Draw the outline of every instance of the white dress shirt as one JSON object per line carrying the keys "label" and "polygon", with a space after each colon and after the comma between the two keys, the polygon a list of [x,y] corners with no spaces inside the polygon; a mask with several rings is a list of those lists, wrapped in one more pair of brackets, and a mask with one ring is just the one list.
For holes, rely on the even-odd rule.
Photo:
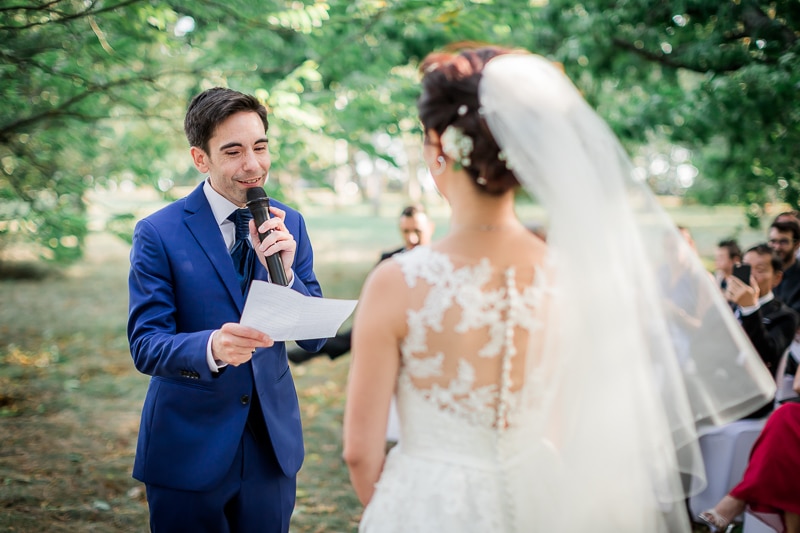
{"label": "white dress shirt", "polygon": [[[236,239],[236,230],[234,222],[228,220],[228,216],[239,207],[221,195],[211,186],[210,182],[207,178],[203,187],[203,191],[209,203],[210,207],[224,239],[227,249],[230,251],[234,244]],[[212,352],[212,342],[214,335],[220,330],[214,330],[210,336],[207,344],[206,359],[211,372],[215,373],[228,364],[214,358]],[[289,275],[291,280],[289,286],[293,286],[295,275],[290,271]],[[249,235],[248,238],[252,244],[252,240]]]}

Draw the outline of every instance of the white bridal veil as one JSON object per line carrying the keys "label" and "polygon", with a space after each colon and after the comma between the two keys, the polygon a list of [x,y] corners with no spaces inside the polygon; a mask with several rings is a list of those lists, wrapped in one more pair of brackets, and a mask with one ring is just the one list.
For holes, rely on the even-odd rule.
{"label": "white bridal veil", "polygon": [[548,61],[535,55],[512,54],[496,57],[485,67],[479,89],[482,113],[517,177],[548,211],[548,238],[555,280],[545,351],[536,357],[547,370],[546,399],[559,473],[548,480],[559,504],[538,519],[540,531],[665,532],[690,531],[683,498],[702,489],[705,483],[695,432],[696,423],[725,423],[751,412],[771,400],[775,385],[710,277],[645,184],[632,177],[631,164],[611,130],[588,105],[570,81]]}

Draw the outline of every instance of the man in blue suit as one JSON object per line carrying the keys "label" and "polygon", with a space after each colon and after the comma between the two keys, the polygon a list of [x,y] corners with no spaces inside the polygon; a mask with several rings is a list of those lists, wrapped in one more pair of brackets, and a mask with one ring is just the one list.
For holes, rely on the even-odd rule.
{"label": "man in blue suit", "polygon": [[[248,188],[264,186],[271,164],[268,148],[266,108],[253,97],[227,89],[214,88],[197,95],[188,106],[184,126],[195,168],[209,177],[186,197],[141,220],[135,228],[131,256],[128,336],[135,367],[151,377],[143,409],[133,475],[145,483],[150,511],[150,528],[156,532],[287,532],[295,500],[296,476],[304,457],[300,412],[284,344],[254,329],[238,324],[250,281],[243,286],[229,251],[236,241],[236,226],[228,217],[245,206]],[[278,253],[291,287],[304,295],[322,296],[313,268],[313,254],[302,215],[281,203],[273,202],[271,217],[259,229],[249,222],[249,237],[259,261],[252,261],[244,279],[268,280],[265,256]],[[319,350],[324,340],[300,341],[306,350]],[[259,244],[257,230],[273,232]],[[247,241],[245,231],[241,231],[240,244]]]}

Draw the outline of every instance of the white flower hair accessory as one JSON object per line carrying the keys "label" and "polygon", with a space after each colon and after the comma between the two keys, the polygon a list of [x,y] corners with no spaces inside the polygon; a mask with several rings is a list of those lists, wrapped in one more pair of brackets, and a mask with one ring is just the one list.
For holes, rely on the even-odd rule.
{"label": "white flower hair accessory", "polygon": [[511,163],[508,161],[506,152],[502,150],[500,150],[498,154],[498,159],[503,162],[508,170],[513,171],[513,167]]}
{"label": "white flower hair accessory", "polygon": [[460,170],[461,167],[467,167],[471,165],[471,156],[474,146],[472,138],[465,134],[460,128],[453,126],[448,126],[443,133],[441,137],[441,143],[442,151],[456,163],[455,170]]}

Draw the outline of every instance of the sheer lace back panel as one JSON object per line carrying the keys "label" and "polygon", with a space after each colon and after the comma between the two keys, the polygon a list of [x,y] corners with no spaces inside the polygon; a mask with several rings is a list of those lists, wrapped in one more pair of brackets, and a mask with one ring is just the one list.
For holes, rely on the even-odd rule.
{"label": "sheer lace back panel", "polygon": [[[520,412],[520,401],[528,372],[526,365],[536,363],[535,358],[525,358],[530,349],[534,352],[541,336],[544,295],[544,273],[534,265],[494,267],[487,258],[476,262],[439,253],[427,247],[421,247],[396,257],[410,290],[409,308],[407,312],[408,333],[401,345],[402,358],[398,395],[403,404],[403,392],[410,392],[423,399],[429,407],[469,425],[501,431],[509,429],[517,423]],[[529,386],[535,385],[528,375]]]}

